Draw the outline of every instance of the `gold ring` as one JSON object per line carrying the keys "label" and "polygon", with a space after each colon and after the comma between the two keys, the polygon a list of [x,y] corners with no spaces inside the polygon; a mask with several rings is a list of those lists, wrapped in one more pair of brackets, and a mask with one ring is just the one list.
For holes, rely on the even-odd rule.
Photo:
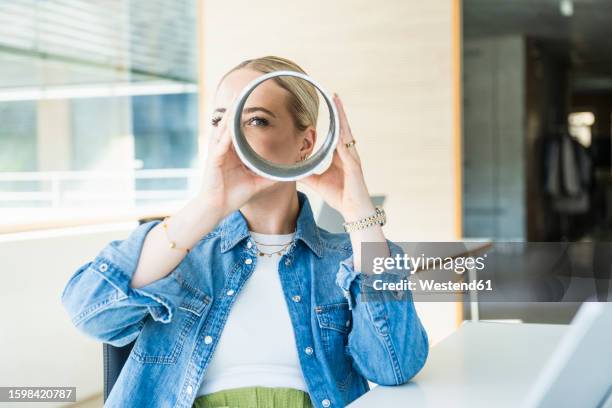
{"label": "gold ring", "polygon": [[347,143],[345,143],[346,148],[350,148],[354,146],[357,143],[355,142],[357,141],[353,140]]}

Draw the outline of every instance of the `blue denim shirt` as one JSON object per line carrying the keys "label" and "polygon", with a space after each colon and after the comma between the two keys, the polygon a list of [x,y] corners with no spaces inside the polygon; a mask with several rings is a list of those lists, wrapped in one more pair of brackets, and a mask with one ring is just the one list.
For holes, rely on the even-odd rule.
{"label": "blue denim shirt", "polygon": [[[131,288],[129,284],[136,268],[145,236],[160,221],[151,221],[136,228],[127,239],[112,241],[91,261],[79,268],[68,281],[60,297],[73,323],[79,330],[97,340],[120,347],[136,340],[133,349],[106,402],[105,407],[142,407],[191,408],[232,306],[255,267],[257,254],[241,211],[235,211],[222,220],[216,228],[201,239],[173,271],[163,278],[139,288]],[[369,390],[367,379],[380,385],[398,385],[409,381],[423,366],[428,354],[428,337],[415,310],[411,295],[407,301],[359,301],[362,274],[353,268],[351,243],[347,234],[334,234],[317,227],[307,197],[299,192],[300,208],[294,242],[280,259],[279,274],[294,332],[301,367],[311,400],[316,407],[343,407]],[[396,244],[389,242],[392,257],[402,251]]]}

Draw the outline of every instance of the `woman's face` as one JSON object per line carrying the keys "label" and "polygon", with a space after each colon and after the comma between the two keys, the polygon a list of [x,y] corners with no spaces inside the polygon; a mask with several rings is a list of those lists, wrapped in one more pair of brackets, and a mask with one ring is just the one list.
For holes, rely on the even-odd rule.
{"label": "woman's face", "polygon": [[[297,162],[303,157],[308,157],[312,152],[316,139],[316,130],[313,126],[301,131],[296,127],[292,116],[288,109],[288,101],[289,93],[272,80],[267,80],[255,88],[247,100],[242,113],[242,126],[244,134],[251,147],[262,157],[278,164],[293,164]],[[231,109],[235,100],[247,84],[263,74],[247,68],[237,70],[226,76],[219,86],[215,98],[215,110],[213,114],[212,125],[216,126],[227,110]]]}

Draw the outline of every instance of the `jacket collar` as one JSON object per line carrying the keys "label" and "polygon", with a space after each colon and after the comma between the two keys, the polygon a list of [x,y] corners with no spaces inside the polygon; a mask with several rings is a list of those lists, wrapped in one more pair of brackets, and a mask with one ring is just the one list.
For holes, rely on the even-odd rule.
{"label": "jacket collar", "polygon": [[[308,199],[304,193],[297,191],[300,209],[298,214],[295,237],[296,243],[299,239],[306,244],[309,249],[319,257],[321,257],[322,246],[319,234]],[[249,236],[248,224],[244,216],[239,210],[236,210],[224,218],[220,225],[221,243],[221,250],[223,254],[231,249],[244,239]]]}

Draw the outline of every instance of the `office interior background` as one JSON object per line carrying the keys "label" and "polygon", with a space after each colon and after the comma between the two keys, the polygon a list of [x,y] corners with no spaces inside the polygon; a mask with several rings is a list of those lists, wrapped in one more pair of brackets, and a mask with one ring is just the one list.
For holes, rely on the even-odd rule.
{"label": "office interior background", "polygon": [[[445,241],[480,238],[514,241],[609,241],[612,233],[612,170],[611,165],[612,95],[612,0],[442,0],[334,1],[312,0],[296,3],[278,0],[224,2],[219,0],[108,0],[92,2],[80,0],[0,0],[0,254],[1,264],[0,307],[5,311],[0,339],[0,384],[52,384],[77,386],[80,406],[101,406],[102,376],[102,346],[74,330],[60,304],[60,293],[70,275],[111,240],[125,238],[141,219],[172,213],[197,191],[216,83],[226,71],[244,59],[271,54],[293,59],[318,81],[344,99],[372,195],[383,196],[389,220],[385,230],[389,239],[401,241]],[[453,332],[468,315],[462,303],[417,303],[417,309],[434,345]],[[569,323],[578,304],[483,309],[482,318]],[[316,216],[324,206],[319,198],[311,195]],[[569,148],[573,160],[556,161]]]}

